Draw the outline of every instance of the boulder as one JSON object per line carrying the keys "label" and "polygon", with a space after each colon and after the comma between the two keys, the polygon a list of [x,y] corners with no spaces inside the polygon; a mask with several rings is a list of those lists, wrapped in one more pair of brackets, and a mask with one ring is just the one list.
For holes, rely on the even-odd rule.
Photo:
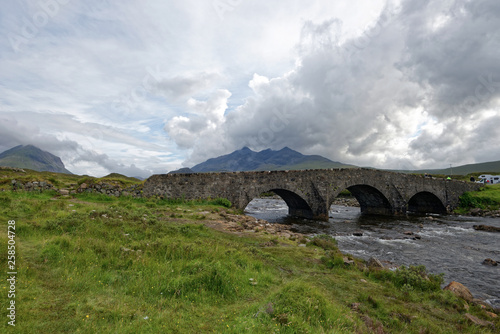
{"label": "boulder", "polygon": [[498,315],[494,313],[487,311],[484,312],[490,317],[493,318],[498,318]]}
{"label": "boulder", "polygon": [[371,257],[368,262],[368,267],[373,268],[384,268],[384,265],[377,259],[373,257]]}
{"label": "boulder", "polygon": [[66,189],[60,189],[59,192],[61,195],[69,195],[70,193],[70,191]]}
{"label": "boulder", "polygon": [[483,210],[479,208],[474,208],[470,210],[469,214],[472,216],[483,216],[484,214]]}
{"label": "boulder", "polygon": [[500,232],[500,227],[491,226],[485,225],[473,225],[473,228],[476,230],[480,231],[495,232]]}
{"label": "boulder", "polygon": [[482,263],[483,265],[496,266],[498,265],[497,261],[492,260],[491,258],[489,258],[485,259]]}
{"label": "boulder", "polygon": [[463,299],[469,302],[472,302],[474,298],[472,294],[469,289],[460,283],[455,281],[453,281],[447,285],[444,289],[444,290],[448,290],[452,292],[458,297]]}
{"label": "boulder", "polygon": [[492,326],[493,328],[494,324],[493,323],[488,321],[482,320],[468,313],[467,312],[464,316],[471,322],[482,327],[487,327]]}

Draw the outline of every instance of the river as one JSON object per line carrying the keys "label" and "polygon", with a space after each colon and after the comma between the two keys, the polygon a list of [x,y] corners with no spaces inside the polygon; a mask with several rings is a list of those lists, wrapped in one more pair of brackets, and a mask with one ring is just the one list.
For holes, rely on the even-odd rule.
{"label": "river", "polygon": [[500,227],[500,218],[489,218],[462,216],[448,216],[434,215],[426,216],[390,217],[367,216],[361,215],[360,208],[334,205],[330,209],[330,220],[324,221],[301,219],[288,216],[288,207],[282,199],[253,199],[244,212],[253,217],[266,220],[270,222],[290,225],[291,231],[307,234],[328,234],[334,236],[341,251],[366,260],[373,256],[382,261],[389,261],[396,265],[425,265],[430,273],[444,273],[445,282],[457,281],[467,286],[476,298],[485,300],[496,308],[500,308],[500,266],[490,266],[481,264],[487,257],[500,262],[500,233],[477,231],[473,229],[473,225],[487,225]]}

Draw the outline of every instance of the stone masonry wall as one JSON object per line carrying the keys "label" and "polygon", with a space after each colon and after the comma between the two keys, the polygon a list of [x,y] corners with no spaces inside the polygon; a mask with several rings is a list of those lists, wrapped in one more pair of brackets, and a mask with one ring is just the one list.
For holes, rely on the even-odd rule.
{"label": "stone masonry wall", "polygon": [[328,213],[328,209],[337,195],[344,189],[350,189],[360,202],[362,211],[370,213],[397,214],[406,214],[408,203],[413,196],[423,193],[429,193],[436,197],[449,212],[458,205],[459,196],[465,192],[479,189],[480,185],[468,182],[429,178],[423,176],[389,172],[371,169],[353,168],[355,169],[339,169],[317,170],[215,173],[173,174],[152,175],[144,184],[144,195],[172,198],[199,199],[222,197],[229,199],[235,207],[242,209],[254,198],[258,197],[261,193],[278,189],[282,198],[286,201],[291,210],[296,209],[300,212],[311,211],[314,217],[325,217]]}
{"label": "stone masonry wall", "polygon": [[62,195],[66,195],[80,193],[98,193],[117,197],[122,196],[142,197],[142,185],[134,185],[127,187],[122,187],[117,184],[102,182],[88,184],[83,182],[81,185],[73,184],[68,187],[58,189],[54,185],[49,182],[44,181],[22,182],[15,179],[11,181],[12,190],[17,191],[43,191],[54,190],[58,192]]}

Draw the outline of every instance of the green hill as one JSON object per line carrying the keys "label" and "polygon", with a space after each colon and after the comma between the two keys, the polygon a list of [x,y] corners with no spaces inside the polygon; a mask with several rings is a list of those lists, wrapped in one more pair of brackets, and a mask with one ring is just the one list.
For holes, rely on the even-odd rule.
{"label": "green hill", "polygon": [[461,176],[469,175],[490,174],[497,175],[495,174],[500,174],[500,161],[494,161],[492,162],[478,163],[474,164],[470,164],[458,166],[453,166],[445,168],[439,169],[431,169],[409,170],[390,170],[390,171],[406,173],[422,174],[443,175],[463,175]]}

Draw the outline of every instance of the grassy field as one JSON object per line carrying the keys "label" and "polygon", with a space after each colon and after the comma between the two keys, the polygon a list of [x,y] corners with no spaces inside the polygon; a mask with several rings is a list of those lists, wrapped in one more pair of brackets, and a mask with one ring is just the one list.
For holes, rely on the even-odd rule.
{"label": "grassy field", "polygon": [[463,214],[467,212],[472,208],[477,208],[491,210],[498,210],[500,207],[500,184],[496,184],[494,185],[488,185],[482,188],[478,191],[465,193],[460,198],[460,207],[455,211],[458,213]]}
{"label": "grassy field", "polygon": [[13,169],[4,167],[4,169],[0,169],[0,190],[8,190],[12,189],[11,182],[14,179],[21,182],[45,181],[50,183],[57,188],[75,188],[83,183],[94,183],[103,182],[120,185],[122,187],[126,187],[135,184],[142,184],[143,182],[137,179],[125,176],[117,173],[113,173],[101,178],[97,178],[84,175],[65,174],[50,172],[42,172],[26,169]]}
{"label": "grassy field", "polygon": [[466,310],[466,303],[440,288],[441,279],[439,275],[424,276],[422,268],[405,269],[395,272],[384,270],[367,270],[358,259],[355,265],[346,265],[332,238],[324,236],[315,237],[303,248],[296,242],[264,233],[231,233],[218,231],[204,226],[208,222],[217,222],[236,212],[221,205],[225,201],[187,202],[146,199],[119,198],[87,194],[61,197],[54,192],[32,193],[7,191],[0,194],[2,228],[0,233],[1,267],[7,273],[8,221],[15,220],[16,244],[16,328],[7,325],[8,285],[4,279],[2,289],[1,329],[24,333],[363,333],[377,332],[398,333],[494,333],[494,329],[477,327],[463,317],[466,312],[499,325],[499,321],[491,318],[480,306],[472,305]]}

